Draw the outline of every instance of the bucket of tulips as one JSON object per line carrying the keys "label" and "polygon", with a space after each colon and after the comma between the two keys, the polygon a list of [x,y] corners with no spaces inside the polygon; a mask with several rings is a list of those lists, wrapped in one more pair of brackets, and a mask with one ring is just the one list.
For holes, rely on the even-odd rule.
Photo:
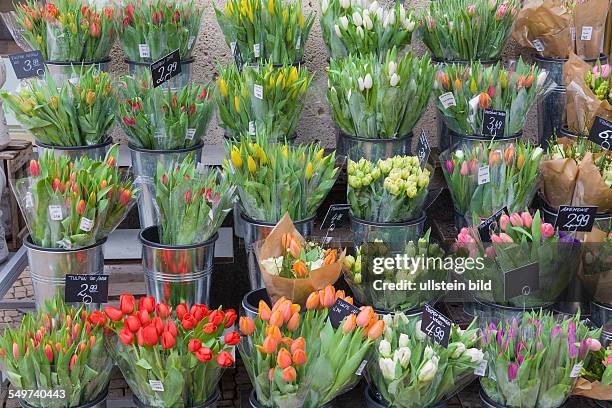
{"label": "bucket of tulips", "polygon": [[355,160],[362,158],[371,160],[384,159],[392,156],[409,154],[412,142],[413,128],[425,110],[433,85],[434,69],[428,57],[418,58],[411,53],[398,56],[398,50],[394,48],[379,58],[374,55],[357,56],[353,55],[340,59],[331,59],[328,71],[328,83],[327,98],[331,107],[332,117],[339,130],[336,143],[339,155],[347,155]]}
{"label": "bucket of tulips", "polygon": [[112,143],[110,134],[115,124],[114,119],[115,101],[111,91],[111,78],[108,73],[99,71],[96,67],[82,68],[75,69],[75,80],[61,82],[55,79],[49,70],[43,78],[30,80],[22,85],[20,90],[15,92],[3,91],[0,94],[5,107],[14,114],[21,126],[33,136],[40,156],[48,150],[53,150],[56,155],[66,155],[74,159],[85,155],[92,159],[100,160],[105,156]]}
{"label": "bucket of tulips", "polygon": [[455,216],[455,224],[458,229],[472,226],[475,218],[488,218],[504,207],[511,212],[520,212],[530,204],[536,192],[540,170],[539,164],[544,152],[542,148],[535,146],[528,142],[480,142],[470,145],[464,144],[453,150],[447,150],[440,155],[441,167],[453,200]]}
{"label": "bucket of tulips", "polygon": [[285,214],[289,214],[297,231],[304,237],[308,237],[312,230],[316,211],[333,186],[338,175],[338,168],[334,151],[326,156],[324,149],[315,144],[296,146],[270,142],[265,134],[259,133],[253,139],[243,135],[239,141],[226,141],[228,157],[223,166],[225,173],[236,188],[241,209],[241,216],[245,230],[244,240],[247,252],[251,289],[261,288],[260,272],[255,253],[255,243],[266,238]]}
{"label": "bucket of tulips", "polygon": [[[396,289],[396,285],[406,285],[409,281],[418,288],[420,284],[430,281],[441,282],[447,280],[448,274],[442,265],[445,252],[431,237],[431,230],[427,230],[423,236],[417,239],[406,242],[403,251],[392,250],[389,244],[381,241],[368,242],[356,247],[355,254],[345,256],[343,270],[345,280],[348,284],[358,304],[373,306],[376,311],[386,312],[395,311],[408,311],[415,312],[420,311],[424,304],[439,296],[442,292],[431,290],[402,290]],[[374,259],[392,257],[399,254],[406,262],[403,268],[387,268],[374,265]],[[427,263],[419,261],[427,259]]]}
{"label": "bucket of tulips", "polygon": [[410,44],[417,24],[416,17],[399,2],[390,7],[380,5],[377,1],[353,2],[345,0],[322,0],[320,4],[321,12],[319,19],[324,41],[331,58],[336,59],[344,58],[349,55],[365,55],[372,54],[384,57],[388,51],[394,48],[402,51]]}
{"label": "bucket of tulips", "polygon": [[238,314],[232,309],[220,309],[210,310],[206,305],[200,304],[187,305],[182,303],[173,308],[162,302],[158,304],[152,296],[142,297],[137,303],[131,294],[121,294],[119,307],[109,306],[103,310],[110,321],[109,325],[114,334],[106,339],[107,349],[117,364],[134,395],[134,402],[138,408],[156,407],[163,408],[216,407],[220,396],[218,384],[224,369],[234,365],[233,349],[240,340],[240,335],[232,329]]}
{"label": "bucket of tulips", "polygon": [[85,157],[73,160],[66,156],[55,157],[52,151],[48,151],[37,160],[31,160],[29,167],[30,176],[14,181],[12,187],[27,224],[29,234],[24,241],[27,251],[37,305],[43,307],[44,301],[64,293],[66,274],[102,274],[104,266],[103,245],[110,233],[115,230],[135,203],[137,190],[133,185],[130,177],[121,174],[116,163],[119,148],[117,144],[109,150],[105,160],[95,161]]}
{"label": "bucket of tulips", "polygon": [[336,302],[352,303],[352,299],[345,296],[343,291],[337,291],[330,285],[324,289],[310,294],[306,302],[305,313],[300,313],[301,307],[282,297],[271,307],[262,300],[256,317],[241,316],[239,326],[242,336],[238,347],[254,389],[250,397],[250,403],[252,408],[269,407],[329,407],[337,396],[351,389],[359,382],[367,358],[377,338],[381,336],[385,325],[370,307],[354,308],[355,313],[344,317],[337,325],[332,325],[328,314]]}
{"label": "bucket of tulips", "polygon": [[583,367],[588,365],[594,353],[600,351],[599,329],[591,329],[580,319],[580,315],[554,315],[549,312],[525,312],[517,317],[495,323],[485,324],[481,338],[481,346],[488,364],[485,376],[481,378],[481,399],[485,408],[561,407],[570,395]]}
{"label": "bucket of tulips", "polygon": [[[489,228],[490,242],[480,235],[485,232],[473,227],[461,229],[455,245],[457,256],[481,260],[481,267],[465,270],[465,278],[474,281],[491,282],[492,290],[478,290],[471,294],[494,310],[499,306],[499,312],[512,314],[527,307],[545,307],[554,303],[567,287],[570,280],[578,269],[580,258],[580,243],[571,235],[566,235],[542,220],[540,212],[536,211],[533,215],[525,211],[521,213],[502,214],[497,223]],[[517,273],[509,276],[523,276],[523,268],[527,269],[530,275],[537,275],[537,285],[530,280],[519,295],[505,290],[508,282],[507,274]]]}
{"label": "bucket of tulips", "polygon": [[3,376],[11,382],[21,406],[25,408],[105,408],[111,371],[113,363],[105,348],[105,339],[108,335],[107,319],[103,313],[97,310],[90,312],[83,307],[67,306],[60,297],[56,297],[47,301],[39,312],[25,314],[21,323],[17,328],[7,328],[0,337],[0,363]]}
{"label": "bucket of tulips", "polygon": [[263,61],[275,64],[300,64],[304,62],[304,53],[306,45],[314,20],[314,13],[304,16],[302,1],[270,0],[227,0],[222,11],[214,5],[216,18],[226,41],[238,66],[245,64]]}
{"label": "bucket of tulips", "polygon": [[584,234],[584,238],[582,240],[581,269],[578,273],[578,277],[582,285],[586,290],[591,299],[590,310],[591,314],[590,318],[592,322],[603,330],[604,336],[612,339],[612,227],[610,226],[604,229],[594,226],[592,231]]}
{"label": "bucket of tulips", "polygon": [[594,400],[598,406],[606,408],[612,400],[612,344],[606,348],[602,347],[597,351],[592,352],[588,363],[583,369],[579,378],[573,388],[572,395],[580,396]]}
{"label": "bucket of tulips", "polygon": [[190,83],[194,59],[192,55],[199,32],[203,9],[192,0],[185,1],[155,0],[149,1],[144,4],[137,0],[128,0],[121,3],[115,23],[115,27],[120,45],[126,57],[129,74],[139,77],[150,69],[150,64],[179,49],[180,65],[180,74],[172,78],[164,84],[164,87],[177,88],[182,88]]}
{"label": "bucket of tulips", "polygon": [[188,155],[182,162],[176,163],[169,168],[159,163],[154,181],[156,196],[156,209],[158,216],[158,225],[143,229],[139,234],[143,250],[142,257],[147,293],[152,295],[158,300],[174,306],[180,303],[208,303],[213,269],[215,243],[218,237],[218,231],[225,218],[233,206],[234,196],[234,189],[223,175],[215,169],[196,165],[192,155]]}
{"label": "bucket of tulips", "polygon": [[444,347],[435,342],[421,330],[421,320],[407,317],[403,312],[384,316],[385,331],[375,344],[372,359],[367,368],[367,377],[369,385],[365,391],[366,407],[371,408],[396,407],[415,408],[445,408],[447,401],[473,381],[476,376],[473,371],[481,365],[484,356],[479,347],[479,330],[474,321],[465,331],[453,324],[451,328],[448,347]]}
{"label": "bucket of tulips", "polygon": [[78,0],[62,0],[47,2],[40,2],[36,0],[27,0],[16,6],[14,11],[1,14],[4,21],[18,45],[25,51],[40,50],[51,76],[60,84],[74,77],[74,70],[93,67],[96,71],[105,71],[109,68],[110,52],[114,38],[113,22],[115,18],[115,9],[110,5],[101,6],[95,3],[89,3]]}
{"label": "bucket of tulips", "polygon": [[215,108],[210,86],[192,83],[178,89],[153,88],[151,75],[148,73],[140,78],[129,76],[123,76],[118,92],[119,103],[117,115],[120,124],[127,136],[134,174],[143,184],[142,193],[138,202],[141,229],[156,225],[156,219],[154,205],[156,195],[153,181],[159,163],[167,168],[184,160],[187,155],[192,154],[196,163],[200,163],[203,144],[203,140]]}

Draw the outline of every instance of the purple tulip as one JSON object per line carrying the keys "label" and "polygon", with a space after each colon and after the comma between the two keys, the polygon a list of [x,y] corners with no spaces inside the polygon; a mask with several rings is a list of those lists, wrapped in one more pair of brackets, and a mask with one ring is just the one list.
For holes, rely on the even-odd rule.
{"label": "purple tulip", "polygon": [[551,331],[551,337],[553,338],[560,334],[561,332],[561,328],[559,324],[555,325]]}
{"label": "purple tulip", "polygon": [[578,355],[578,350],[576,347],[575,342],[569,342],[569,338],[568,340],[568,353],[570,358],[576,358]]}
{"label": "purple tulip", "polygon": [[589,342],[586,340],[588,339],[581,340],[578,354],[580,358],[580,359],[584,359],[589,351]]}
{"label": "purple tulip", "polygon": [[527,346],[525,342],[522,339],[517,345],[516,349],[516,353],[519,354],[522,349],[527,350]]}
{"label": "purple tulip", "polygon": [[446,168],[448,173],[451,174],[452,174],[454,170],[454,166],[451,160],[446,160]]}
{"label": "purple tulip", "polygon": [[537,350],[540,351],[543,347],[543,346],[542,342],[538,342],[537,345]]}
{"label": "purple tulip", "polygon": [[502,346],[502,342],[504,337],[504,333],[503,329],[500,329],[497,333],[496,338],[498,345]]}
{"label": "purple tulip", "polygon": [[518,372],[518,365],[514,363],[511,363],[508,367],[508,377],[509,381],[512,381],[516,379]]}
{"label": "purple tulip", "polygon": [[525,358],[526,357],[522,354],[519,354],[517,359],[519,367],[522,364]]}

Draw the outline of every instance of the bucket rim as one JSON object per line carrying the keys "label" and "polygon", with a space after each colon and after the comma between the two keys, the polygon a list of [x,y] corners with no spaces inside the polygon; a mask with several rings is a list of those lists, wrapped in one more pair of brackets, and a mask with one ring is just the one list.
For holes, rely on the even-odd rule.
{"label": "bucket rim", "polygon": [[57,146],[48,144],[35,140],[35,146],[40,147],[51,150],[51,149],[61,151],[68,151],[72,150],[76,151],[83,150],[94,150],[99,148],[103,148],[111,145],[113,142],[112,136],[106,135],[103,142],[98,144],[78,146]]}
{"label": "bucket rim", "polygon": [[[534,58],[536,61],[551,62],[563,63],[568,61],[570,57],[549,57],[537,55],[535,55]],[[606,59],[608,58],[608,55],[604,53],[599,53],[601,54],[597,57],[591,58],[582,58],[585,62],[589,63],[590,62],[595,62],[599,60]]]}
{"label": "bucket rim", "polygon": [[540,309],[544,311],[552,310],[554,303],[552,302],[537,306],[532,306],[518,307],[493,303],[495,302],[485,300],[474,295],[474,301],[485,306],[503,310],[503,311],[514,312],[536,311]]}
{"label": "bucket rim", "polygon": [[469,60],[465,59],[448,59],[438,58],[432,55],[431,61],[438,64],[450,64],[465,65],[469,65],[476,62],[482,65],[491,65],[496,64],[501,61],[501,57],[490,59],[473,59]]}
{"label": "bucket rim", "polygon": [[418,217],[410,219],[405,221],[397,222],[378,222],[366,220],[357,217],[353,215],[352,208],[349,212],[351,221],[355,221],[356,223],[361,224],[372,226],[381,227],[404,227],[416,225],[424,223],[427,217],[424,210],[421,211],[421,215]]}
{"label": "bucket rim", "polygon": [[498,141],[509,141],[516,140],[521,138],[523,134],[522,130],[516,133],[509,135],[503,135],[494,137],[475,134],[471,135],[462,134],[450,129],[449,130],[449,135],[464,140],[489,142]]}
{"label": "bucket rim", "polygon": [[356,136],[350,135],[339,129],[338,136],[340,138],[354,142],[365,142],[370,143],[389,144],[398,142],[402,142],[411,141],[414,136],[414,132],[412,131],[404,135],[398,137],[388,138],[364,138]]}
{"label": "bucket rim", "polygon": [[185,245],[172,245],[159,243],[159,225],[154,225],[143,229],[139,233],[139,239],[143,246],[159,249],[170,250],[187,250],[196,249],[209,246],[215,243],[219,236],[218,231],[205,241],[200,243]]}
{"label": "bucket rim", "polygon": [[[141,66],[145,66],[147,67],[156,62],[157,61],[133,61],[125,57],[124,62],[125,63],[129,65]],[[192,55],[192,57],[185,59],[181,59],[180,61],[181,65],[187,65],[192,63],[195,62],[195,59]]]}
{"label": "bucket rim", "polygon": [[[189,408],[206,408],[220,399],[220,396],[219,387],[217,386],[211,397],[200,405],[188,407]],[[132,400],[136,406],[136,407],[141,408],[150,408],[150,406],[146,405],[139,400],[135,394],[134,394],[132,398]]]}
{"label": "bucket rim", "polygon": [[[273,227],[277,225],[280,220],[275,222],[256,220],[246,215],[243,208],[241,208],[241,214],[240,212],[241,219],[251,224],[262,226],[266,226]],[[295,225],[299,225],[306,224],[310,222],[314,222],[317,215],[316,214],[310,217],[300,220],[291,222]]]}
{"label": "bucket rim", "polygon": [[29,233],[23,241],[24,246],[29,249],[41,252],[59,253],[63,253],[80,252],[90,250],[98,247],[102,247],[107,241],[107,237],[102,238],[95,243],[87,246],[74,249],[56,248],[49,248],[43,247],[33,243],[31,236]]}
{"label": "bucket rim", "polygon": [[80,66],[99,65],[106,64],[111,61],[111,57],[107,55],[107,57],[101,60],[87,61],[61,61],[45,60],[45,65],[66,66]]}
{"label": "bucket rim", "polygon": [[204,143],[205,142],[201,141],[195,145],[190,147],[178,149],[149,149],[138,147],[130,142],[128,144],[128,148],[132,151],[141,153],[162,155],[165,154],[170,154],[187,153],[203,149]]}

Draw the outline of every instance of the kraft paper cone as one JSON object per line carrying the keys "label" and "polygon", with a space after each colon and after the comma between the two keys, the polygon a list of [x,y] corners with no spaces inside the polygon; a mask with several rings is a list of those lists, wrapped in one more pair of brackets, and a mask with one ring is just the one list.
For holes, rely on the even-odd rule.
{"label": "kraft paper cone", "polygon": [[578,167],[576,163],[573,159],[554,159],[550,160],[542,160],[540,165],[542,177],[544,195],[548,204],[555,208],[571,203],[574,192],[577,176],[578,178]]}
{"label": "kraft paper cone", "polygon": [[[583,159],[578,165],[578,176],[576,180],[576,184],[572,201],[572,205],[577,206],[598,206],[597,213],[603,213],[608,212],[612,207],[612,189],[608,187],[594,161],[604,153],[597,154],[587,153]],[[612,152],[607,153],[612,154]]]}
{"label": "kraft paper cone", "polygon": [[298,240],[302,246],[307,242],[296,229],[288,213],[287,212],[270,233],[265,240],[256,244],[255,251],[259,263],[262,276],[268,294],[273,304],[282,297],[293,300],[293,302],[304,306],[306,302],[308,295],[314,291],[322,289],[330,284],[334,284],[338,279],[340,275],[346,251],[345,249],[340,253],[335,263],[318,268],[311,271],[308,278],[302,279],[294,279],[277,276],[267,273],[261,265],[261,261],[269,258],[281,256],[284,251],[282,240],[283,235],[287,233],[292,233]]}
{"label": "kraft paper cone", "polygon": [[598,381],[591,382],[583,378],[579,378],[575,385],[573,389],[572,394],[576,396],[580,396],[597,400],[612,401],[612,386],[608,386],[604,385]]}
{"label": "kraft paper cone", "polygon": [[[574,22],[576,29],[576,54],[583,58],[599,58],[603,46],[609,5],[609,0],[591,0],[584,2],[577,2],[574,11]],[[584,28],[585,40],[581,40]],[[590,31],[590,39],[585,39],[589,37]]]}

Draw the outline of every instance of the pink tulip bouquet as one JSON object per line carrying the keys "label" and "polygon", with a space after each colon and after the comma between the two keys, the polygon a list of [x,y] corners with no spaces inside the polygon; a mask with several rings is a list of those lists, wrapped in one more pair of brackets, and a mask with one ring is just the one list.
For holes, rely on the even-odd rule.
{"label": "pink tulip bouquet", "polygon": [[585,82],[595,94],[599,100],[607,101],[612,104],[612,95],[610,92],[610,76],[612,69],[609,64],[601,64],[599,61],[591,70],[586,72],[585,77]]}

